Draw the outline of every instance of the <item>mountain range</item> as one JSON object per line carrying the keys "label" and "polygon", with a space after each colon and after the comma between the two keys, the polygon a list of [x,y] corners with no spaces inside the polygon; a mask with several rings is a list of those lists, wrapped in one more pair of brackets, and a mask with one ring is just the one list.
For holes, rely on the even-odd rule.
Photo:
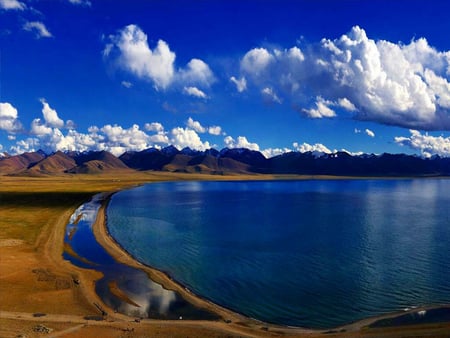
{"label": "mountain range", "polygon": [[218,174],[288,174],[311,175],[364,176],[450,176],[450,158],[444,158],[437,156],[430,158],[423,158],[418,156],[401,154],[388,154],[376,155],[372,154],[354,155],[344,152],[339,152],[328,154],[313,152],[289,152],[267,159],[260,152],[243,148],[225,148],[220,151],[213,149],[199,151],[186,148],[179,150],[172,146],[161,149],[151,148],[141,151],[129,151],[117,157],[107,151],[73,152],[64,152],[58,151],[49,155],[42,151],[30,152],[12,156],[5,153],[0,159],[0,175],[38,176],[60,174],[97,174],[105,172],[161,171],[195,173]]}

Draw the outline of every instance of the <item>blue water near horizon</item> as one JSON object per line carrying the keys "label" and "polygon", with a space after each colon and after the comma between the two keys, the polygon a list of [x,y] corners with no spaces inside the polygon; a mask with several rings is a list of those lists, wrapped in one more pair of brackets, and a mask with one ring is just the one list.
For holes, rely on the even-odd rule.
{"label": "blue water near horizon", "polygon": [[331,328],[368,317],[421,305],[450,303],[450,210],[450,179],[405,179],[400,180],[336,180],[154,183],[118,193],[113,196],[107,209],[108,229],[117,242],[140,261],[163,271],[196,293],[230,309],[261,320],[277,324],[317,328]]}

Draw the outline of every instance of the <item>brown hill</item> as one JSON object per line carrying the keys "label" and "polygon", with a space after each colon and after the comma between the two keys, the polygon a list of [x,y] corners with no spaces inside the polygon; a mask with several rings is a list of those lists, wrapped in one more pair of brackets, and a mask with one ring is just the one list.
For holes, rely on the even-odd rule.
{"label": "brown hill", "polygon": [[120,169],[124,169],[129,168],[121,160],[112,154],[106,151],[92,151],[87,153],[77,154],[67,154],[75,160],[77,165],[79,166],[90,161],[101,161],[107,164],[112,167]]}
{"label": "brown hill", "polygon": [[106,151],[95,151],[81,154],[71,154],[71,158],[72,156],[76,162],[77,166],[69,170],[68,172],[73,173],[97,174],[104,171],[125,170],[131,171],[132,170],[119,159],[112,154]]}
{"label": "brown hill", "polygon": [[76,166],[75,160],[71,158],[62,152],[60,151],[55,153],[42,160],[24,172],[24,174],[33,175],[42,175],[62,173],[66,172]]}
{"label": "brown hill", "polygon": [[174,172],[186,172],[188,164],[192,157],[187,155],[181,154],[176,154],[173,158],[169,164],[164,165],[162,170]]}
{"label": "brown hill", "polygon": [[237,173],[250,173],[250,167],[249,165],[230,158],[218,158],[210,155],[192,156],[182,154],[176,154],[173,158],[170,163],[164,166],[163,170],[175,172],[202,173],[214,174]]}
{"label": "brown hill", "polygon": [[30,152],[15,156],[5,157],[0,159],[0,175],[16,174],[21,172],[25,170],[44,159],[45,155],[41,152]]}
{"label": "brown hill", "polygon": [[95,174],[99,174],[103,172],[120,171],[134,171],[133,169],[129,168],[122,163],[117,165],[113,163],[97,160],[91,160],[69,170],[68,173],[72,173]]}

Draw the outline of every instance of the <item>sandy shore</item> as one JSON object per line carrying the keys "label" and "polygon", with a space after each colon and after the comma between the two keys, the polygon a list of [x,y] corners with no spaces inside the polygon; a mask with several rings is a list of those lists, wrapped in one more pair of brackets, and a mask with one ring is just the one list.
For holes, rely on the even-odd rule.
{"label": "sandy shore", "polygon": [[[194,179],[190,176],[142,174],[142,177],[90,177],[34,179],[0,177],[0,337],[15,337],[22,335],[29,337],[43,337],[42,333],[35,332],[36,326],[41,324],[52,329],[50,337],[238,337],[290,336],[301,337],[419,337],[423,336],[450,337],[450,323],[444,323],[385,328],[367,328],[370,324],[381,318],[395,317],[405,312],[369,319],[331,330],[309,330],[268,325],[235,313],[195,296],[173,281],[163,273],[140,264],[122,250],[106,232],[105,223],[105,203],[98,215],[94,228],[97,240],[118,261],[146,271],[152,279],[170,289],[176,290],[190,302],[218,314],[224,320],[216,321],[178,321],[146,320],[135,322],[134,318],[115,313],[104,305],[95,291],[95,281],[102,277],[99,272],[76,267],[62,257],[65,230],[70,217],[78,206],[90,196],[102,191],[113,192],[146,182],[186,179]],[[109,314],[101,321],[92,320],[99,317],[100,311],[93,303],[100,304]],[[27,203],[19,206],[9,200],[12,193],[13,199],[26,197]],[[65,196],[70,196],[65,203],[58,203]],[[43,201],[52,198],[55,202]],[[208,179],[203,176],[195,179]]]}

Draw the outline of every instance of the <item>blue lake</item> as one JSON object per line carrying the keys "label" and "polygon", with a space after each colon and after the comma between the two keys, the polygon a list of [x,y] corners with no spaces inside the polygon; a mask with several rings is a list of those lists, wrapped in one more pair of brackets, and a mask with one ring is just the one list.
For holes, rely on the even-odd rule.
{"label": "blue lake", "polygon": [[417,179],[413,180],[340,180],[221,182],[184,182],[156,183],[117,193],[112,198],[107,211],[108,229],[117,242],[141,262],[164,271],[194,292],[219,304],[248,316],[272,323],[317,328],[333,327],[371,316],[426,304],[450,303],[450,179]]}

